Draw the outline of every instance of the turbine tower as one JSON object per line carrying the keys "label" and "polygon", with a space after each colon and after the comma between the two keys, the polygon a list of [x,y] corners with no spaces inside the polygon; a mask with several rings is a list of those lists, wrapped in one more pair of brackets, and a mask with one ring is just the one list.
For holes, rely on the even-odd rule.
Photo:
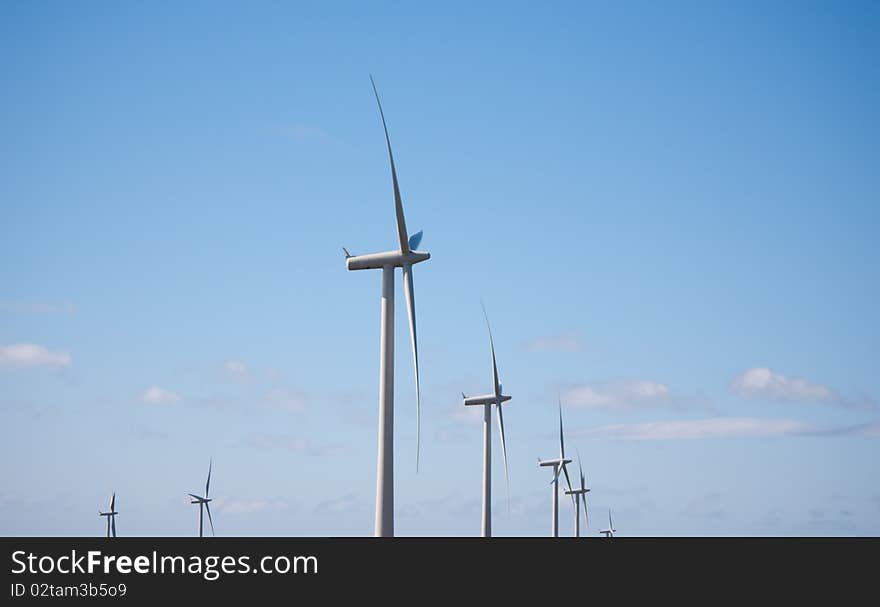
{"label": "turbine tower", "polygon": [[585,529],[588,525],[588,518],[586,496],[590,489],[586,488],[585,477],[581,464],[581,459],[578,452],[578,458],[580,478],[580,488],[566,491],[566,494],[571,495],[575,503],[575,537],[580,537],[580,506],[581,500],[583,501],[585,524]]}
{"label": "turbine tower", "polygon": [[603,535],[608,538],[613,537],[616,530],[613,526],[612,519],[611,510],[609,507],[609,524],[607,529],[600,530],[599,533]]}
{"label": "turbine tower", "polygon": [[416,250],[422,238],[422,231],[417,232],[408,238],[399,186],[387,127],[376,87],[371,76],[371,81],[382,121],[389,158],[393,189],[399,249],[386,252],[352,256],[345,248],[347,270],[382,269],[381,317],[378,444],[376,505],[374,535],[378,537],[390,537],[394,536],[393,447],[394,350],[394,269],[401,266],[408,314],[415,373],[417,436],[416,470],[419,466],[420,432],[420,408],[418,355],[412,266],[431,258],[429,253]]}
{"label": "turbine tower", "polygon": [[212,535],[214,534],[214,529],[209,504],[213,500],[207,496],[209,496],[209,491],[212,467],[212,459],[209,463],[209,471],[208,473],[204,496],[200,496],[193,494],[188,494],[192,499],[190,503],[199,505],[199,537],[203,537],[203,514],[206,509],[211,527]]}
{"label": "turbine tower", "polygon": [[569,491],[572,489],[568,472],[566,466],[573,460],[565,458],[564,449],[564,444],[561,399],[559,405],[559,442],[560,450],[558,458],[549,460],[539,460],[539,466],[544,467],[549,466],[553,466],[553,479],[550,484],[553,488],[552,497],[552,537],[558,537],[558,484],[560,473],[564,473],[565,478]]}
{"label": "turbine tower", "polygon": [[115,491],[111,498],[108,512],[101,512],[99,509],[99,516],[107,517],[107,526],[106,537],[111,538],[111,530],[112,532],[112,537],[116,537],[115,517],[118,513],[115,509]]}
{"label": "turbine tower", "polygon": [[502,403],[511,400],[511,397],[503,394],[498,372],[491,329],[485,307],[482,306],[489,334],[492,363],[494,393],[485,395],[468,397],[462,392],[465,406],[483,405],[483,462],[482,525],[481,529],[482,537],[491,537],[491,408],[494,403],[497,409],[501,443],[508,491],[508,504],[509,502],[509,479],[502,409]]}

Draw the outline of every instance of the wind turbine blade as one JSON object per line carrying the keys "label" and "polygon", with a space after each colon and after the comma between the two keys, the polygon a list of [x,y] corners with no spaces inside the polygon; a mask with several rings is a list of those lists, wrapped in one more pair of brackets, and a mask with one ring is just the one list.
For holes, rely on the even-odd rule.
{"label": "wind turbine blade", "polygon": [[188,495],[193,498],[195,499],[204,501],[205,498],[198,496],[194,494],[189,493]]}
{"label": "wind turbine blade", "polygon": [[611,509],[609,509],[609,529],[613,529],[613,525],[612,518]]}
{"label": "wind turbine blade", "polygon": [[402,204],[391,146],[387,126],[375,83],[371,75],[370,77],[371,83],[373,88],[383,125],[390,162],[395,202],[395,208],[401,252],[406,253],[410,252]]}
{"label": "wind turbine blade", "polygon": [[584,512],[585,528],[589,528],[589,520],[587,503],[585,494],[582,494],[581,496],[583,500]]}
{"label": "wind turbine blade", "polygon": [[416,411],[417,427],[417,451],[416,470],[418,473],[420,457],[420,396],[419,373],[417,338],[413,279],[411,264],[404,264],[403,268],[404,290],[408,314],[414,365],[417,409]]}
{"label": "wind turbine blade", "polygon": [[210,507],[208,502],[205,502],[205,508],[206,508],[212,532],[212,535],[215,535],[214,528],[211,515]]}
{"label": "wind turbine blade", "polygon": [[209,490],[212,468],[212,457],[210,461],[209,459],[209,470],[207,478],[205,496],[206,499],[209,495]]}
{"label": "wind turbine blade", "polygon": [[112,536],[115,538],[117,536],[115,522],[115,516],[111,516],[112,522]]}
{"label": "wind turbine blade", "polygon": [[559,399],[559,431],[560,453],[560,459],[564,459],[564,443],[563,428],[562,415],[561,396]]}
{"label": "wind turbine blade", "polygon": [[410,236],[408,242],[409,246],[411,250],[417,250],[420,244],[423,237],[423,231],[421,230],[416,233]]}
{"label": "wind turbine blade", "polygon": [[580,472],[581,478],[581,491],[587,488],[583,484],[587,481],[584,478],[584,468],[581,464],[581,452],[579,448],[574,450],[578,457],[578,472]]}
{"label": "wind turbine blade", "polygon": [[114,491],[111,498],[110,506],[110,510],[112,513],[115,509],[115,493]]}
{"label": "wind turbine blade", "polygon": [[506,443],[503,419],[502,408],[501,404],[496,404],[498,412],[498,418],[500,433],[500,437],[502,449],[507,489],[508,512],[510,510],[509,474],[506,447]]}
{"label": "wind turbine blade", "polygon": [[481,305],[489,334],[491,355],[492,360],[494,388],[495,396],[497,397],[501,396],[501,389],[494,348],[494,343],[490,325],[486,309],[482,301],[481,300]]}
{"label": "wind turbine blade", "polygon": [[564,473],[567,485],[569,491],[572,491],[572,487],[570,481],[569,475],[565,464],[561,464],[562,469],[563,473]]}

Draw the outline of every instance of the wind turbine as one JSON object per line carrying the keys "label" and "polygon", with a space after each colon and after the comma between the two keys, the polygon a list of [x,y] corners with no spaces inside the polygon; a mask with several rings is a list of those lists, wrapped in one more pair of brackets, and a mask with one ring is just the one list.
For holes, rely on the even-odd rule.
{"label": "wind turbine", "polygon": [[482,524],[481,531],[483,537],[491,537],[491,408],[494,403],[498,412],[498,419],[508,493],[508,504],[509,502],[509,479],[502,409],[502,403],[511,400],[511,397],[503,394],[498,372],[491,329],[485,308],[481,303],[489,334],[492,362],[494,393],[485,395],[468,397],[462,392],[465,406],[483,405],[483,461]]}
{"label": "wind turbine", "polygon": [[374,536],[390,537],[394,535],[393,448],[394,348],[394,282],[395,268],[402,267],[404,290],[408,314],[415,373],[416,399],[417,441],[416,468],[418,472],[420,441],[420,407],[418,355],[412,266],[431,258],[429,253],[416,250],[422,238],[421,230],[408,238],[396,171],[387,127],[376,87],[371,75],[371,81],[382,121],[390,163],[399,249],[386,252],[352,256],[345,248],[347,270],[382,269],[382,292],[381,296],[379,410],[376,505]]}
{"label": "wind turbine", "polygon": [[115,517],[118,513],[115,509],[115,491],[111,498],[108,512],[101,512],[99,509],[99,516],[107,517],[107,528],[106,537],[111,538],[111,530],[112,532],[112,537],[116,537]]}
{"label": "wind turbine", "polygon": [[553,509],[552,518],[552,537],[558,537],[558,484],[560,472],[564,473],[569,492],[572,488],[566,465],[573,461],[565,458],[564,449],[564,444],[561,399],[559,400],[559,438],[560,452],[558,458],[550,460],[539,460],[539,467],[552,466],[554,474],[551,483],[553,487],[552,498]]}
{"label": "wind turbine", "polygon": [[585,523],[585,527],[588,526],[588,520],[586,496],[590,489],[586,488],[585,477],[581,464],[581,459],[578,452],[578,458],[580,478],[580,488],[566,491],[566,494],[573,496],[575,504],[575,536],[580,538],[580,503],[583,499]]}
{"label": "wind turbine", "polygon": [[211,477],[212,465],[212,459],[209,463],[209,470],[206,484],[204,497],[193,494],[188,494],[192,499],[190,503],[193,504],[199,504],[199,537],[203,537],[203,513],[206,509],[209,520],[213,536],[214,530],[209,504],[213,500],[208,497]]}
{"label": "wind turbine", "polygon": [[599,533],[603,535],[608,538],[613,537],[616,530],[613,526],[611,513],[611,509],[609,507],[609,524],[607,529],[600,530]]}

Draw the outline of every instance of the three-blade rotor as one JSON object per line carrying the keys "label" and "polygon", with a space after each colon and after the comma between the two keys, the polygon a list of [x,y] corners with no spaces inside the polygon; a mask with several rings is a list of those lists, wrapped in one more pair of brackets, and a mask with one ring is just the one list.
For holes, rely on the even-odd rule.
{"label": "three-blade rotor", "polygon": [[200,508],[204,507],[207,512],[212,534],[215,534],[209,503],[213,500],[209,497],[209,493],[212,470],[212,458],[209,462],[209,469],[207,477],[204,496],[200,496],[195,494],[189,493],[188,494],[192,499],[191,504],[199,504]]}
{"label": "three-blade rotor", "polygon": [[403,272],[404,291],[409,325],[413,358],[416,394],[417,447],[416,460],[416,468],[418,472],[420,460],[420,384],[413,271],[412,265],[430,259],[430,254],[416,250],[422,239],[422,230],[408,237],[399,184],[387,125],[375,82],[370,75],[372,86],[381,118],[388,154],[391,172],[397,232],[399,247],[398,251],[353,256],[343,247],[348,269],[376,269],[401,267]]}
{"label": "three-blade rotor", "polygon": [[560,447],[559,462],[556,468],[553,480],[550,484],[557,482],[560,472],[564,474],[568,489],[570,492],[572,488],[568,471],[566,465],[572,461],[565,458],[564,443],[561,397],[559,397],[559,443]]}
{"label": "three-blade rotor", "polygon": [[490,350],[492,363],[493,389],[495,399],[494,403],[498,414],[498,419],[500,436],[507,489],[508,507],[509,509],[510,494],[509,471],[506,447],[506,438],[503,417],[503,409],[502,404],[511,398],[503,395],[502,386],[500,381],[495,352],[494,347],[494,341],[488,316],[485,306],[481,300],[481,306],[486,324],[490,342]]}

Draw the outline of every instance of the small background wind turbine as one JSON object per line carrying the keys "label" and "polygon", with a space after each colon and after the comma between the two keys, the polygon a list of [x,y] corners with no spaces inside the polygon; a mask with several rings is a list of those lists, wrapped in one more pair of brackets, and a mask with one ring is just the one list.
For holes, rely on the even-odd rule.
{"label": "small background wind turbine", "polygon": [[376,506],[374,536],[394,536],[393,423],[394,376],[394,282],[395,268],[402,267],[405,296],[408,314],[415,373],[417,434],[416,467],[418,472],[420,444],[420,400],[418,355],[412,266],[430,258],[430,253],[416,250],[422,240],[421,230],[408,238],[402,203],[388,131],[378,94],[372,77],[370,77],[383,125],[391,170],[399,249],[386,252],[352,256],[345,248],[347,270],[382,269],[382,284],[380,334],[380,376]]}
{"label": "small background wind turbine", "polygon": [[612,518],[611,509],[609,508],[608,516],[609,524],[607,529],[600,530],[599,533],[604,535],[606,537],[613,537],[616,530],[613,526]]}
{"label": "small background wind turbine", "polygon": [[539,466],[553,466],[553,479],[550,484],[553,488],[552,495],[552,537],[558,537],[558,484],[560,473],[564,474],[569,492],[572,488],[566,465],[572,461],[571,459],[566,459],[564,452],[564,441],[562,415],[561,398],[559,404],[559,442],[560,450],[558,458],[550,460],[539,460]]}
{"label": "small background wind turbine", "polygon": [[481,303],[489,334],[493,376],[493,393],[485,395],[468,397],[462,392],[465,406],[473,406],[482,405],[484,409],[483,416],[483,464],[482,519],[481,532],[483,537],[491,537],[491,410],[493,403],[497,409],[501,443],[508,494],[508,506],[509,504],[509,476],[502,408],[502,403],[511,400],[511,397],[503,394],[498,372],[491,329],[485,307]]}
{"label": "small background wind turbine", "polygon": [[209,496],[209,490],[211,478],[212,466],[212,459],[209,463],[209,470],[207,478],[204,497],[193,494],[188,494],[192,499],[190,503],[199,505],[199,537],[203,537],[203,514],[206,509],[209,521],[211,527],[212,535],[214,534],[214,528],[209,504],[212,500]]}
{"label": "small background wind turbine", "polygon": [[571,495],[575,503],[575,537],[580,537],[580,503],[583,501],[585,528],[588,526],[588,516],[587,509],[586,494],[590,489],[586,488],[585,477],[582,467],[579,452],[578,457],[580,480],[580,489],[567,490],[566,494]]}
{"label": "small background wind turbine", "polygon": [[106,537],[111,537],[111,530],[112,532],[112,537],[116,537],[115,515],[119,513],[115,509],[115,491],[111,498],[108,512],[101,512],[99,509],[99,516],[107,517],[107,526]]}

